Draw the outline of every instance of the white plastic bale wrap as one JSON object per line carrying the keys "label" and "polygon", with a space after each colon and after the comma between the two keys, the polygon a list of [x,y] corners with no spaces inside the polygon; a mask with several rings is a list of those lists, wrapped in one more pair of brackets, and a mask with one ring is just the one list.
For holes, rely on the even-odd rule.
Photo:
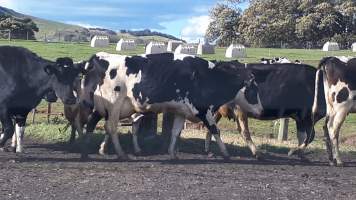
{"label": "white plastic bale wrap", "polygon": [[166,43],[160,42],[151,42],[146,46],[145,53],[148,54],[156,54],[163,53],[167,52],[167,48],[165,44]]}
{"label": "white plastic bale wrap", "polygon": [[109,38],[106,36],[101,36],[95,35],[97,36],[94,36],[91,40],[90,46],[94,48],[97,47],[101,48],[104,47],[108,47],[109,45]]}
{"label": "white plastic bale wrap", "polygon": [[244,46],[240,44],[231,44],[227,49],[225,55],[226,58],[245,58],[247,56],[246,51],[246,50],[245,46]]}
{"label": "white plastic bale wrap", "polygon": [[135,40],[131,39],[120,39],[118,43],[117,42],[116,51],[121,51],[134,50],[136,49],[136,45]]}

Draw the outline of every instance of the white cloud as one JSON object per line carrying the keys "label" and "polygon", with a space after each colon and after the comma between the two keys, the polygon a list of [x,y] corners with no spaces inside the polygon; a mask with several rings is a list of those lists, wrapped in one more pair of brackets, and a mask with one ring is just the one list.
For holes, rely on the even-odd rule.
{"label": "white cloud", "polygon": [[64,22],[69,24],[81,26],[87,28],[103,28],[103,27],[96,25],[91,24],[83,22],[73,21],[66,21],[68,22]]}
{"label": "white cloud", "polygon": [[199,40],[202,41],[204,37],[209,24],[211,20],[209,16],[205,15],[201,16],[196,16],[189,19],[187,24],[181,31],[181,38],[189,42],[198,42]]}
{"label": "white cloud", "polygon": [[15,9],[17,8],[16,5],[15,1],[13,0],[0,0],[0,6],[7,7],[5,8]]}

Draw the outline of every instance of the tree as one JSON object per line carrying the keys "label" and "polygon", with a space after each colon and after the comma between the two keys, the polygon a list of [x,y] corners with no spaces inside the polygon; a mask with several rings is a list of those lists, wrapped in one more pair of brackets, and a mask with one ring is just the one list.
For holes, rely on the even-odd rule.
{"label": "tree", "polygon": [[[325,41],[332,40],[340,42],[342,46],[346,46],[354,40],[356,36],[356,0],[350,0],[275,0],[225,0],[224,3],[217,4],[211,12],[212,21],[207,32],[207,36],[212,39],[220,38],[228,42],[233,41],[238,41],[250,46],[263,47],[278,47],[282,46],[297,47],[304,47],[308,44],[312,44],[315,47],[320,47]],[[239,11],[239,17],[233,22],[228,24],[224,24],[224,19],[230,19],[231,15],[227,14],[229,9],[233,11]],[[241,14],[236,5],[247,1],[250,3],[248,8]]]}
{"label": "tree", "polygon": [[218,3],[210,12],[210,16],[212,20],[208,27],[206,34],[206,38],[210,41],[216,41],[218,45],[222,45],[225,46],[230,44],[233,42],[238,42],[239,40],[238,26],[241,14],[241,10],[230,7],[227,5]]}
{"label": "tree", "polygon": [[11,38],[18,39],[35,39],[34,32],[38,32],[39,30],[36,24],[29,18],[17,18],[7,15],[1,15],[0,18],[0,30],[10,30],[11,32]]}

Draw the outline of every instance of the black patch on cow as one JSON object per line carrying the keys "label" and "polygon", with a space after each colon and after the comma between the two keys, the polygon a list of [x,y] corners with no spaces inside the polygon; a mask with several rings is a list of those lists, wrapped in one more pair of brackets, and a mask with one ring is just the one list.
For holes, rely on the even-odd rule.
{"label": "black patch on cow", "polygon": [[116,86],[114,89],[114,91],[118,92],[122,89],[121,88],[120,86]]}
{"label": "black patch on cow", "polygon": [[252,85],[248,85],[248,88],[247,86],[244,92],[245,97],[248,102],[248,103],[253,105],[258,104],[257,93],[258,90],[256,85],[254,84],[250,84]]}
{"label": "black patch on cow", "polygon": [[87,69],[86,70],[86,76],[84,79],[84,86],[86,86],[89,84],[88,80],[93,80],[93,82],[95,82],[101,85],[103,82],[102,80],[104,79],[106,70],[108,69],[109,63],[107,60],[101,59],[98,56],[94,55],[89,59],[89,65]]}
{"label": "black patch on cow", "polygon": [[116,77],[117,73],[117,69],[112,69],[111,71],[110,69],[109,76],[110,74],[110,79],[114,79]]}
{"label": "black patch on cow", "polygon": [[338,103],[340,103],[346,101],[349,95],[349,92],[347,88],[345,87],[343,87],[339,92],[336,98]]}
{"label": "black patch on cow", "polygon": [[354,96],[353,98],[354,102],[356,100],[356,96]]}
{"label": "black patch on cow", "polygon": [[335,98],[336,94],[334,91],[332,94],[332,101],[335,102]]}

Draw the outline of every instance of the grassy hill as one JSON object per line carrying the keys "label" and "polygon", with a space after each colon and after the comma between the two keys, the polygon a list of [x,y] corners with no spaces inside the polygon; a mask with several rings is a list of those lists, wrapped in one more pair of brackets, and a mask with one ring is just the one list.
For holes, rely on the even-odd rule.
{"label": "grassy hill", "polygon": [[[33,20],[37,25],[40,31],[34,34],[37,40],[41,40],[48,39],[52,41],[59,41],[57,40],[64,41],[64,35],[76,35],[80,36],[81,40],[79,41],[87,40],[89,40],[91,35],[98,34],[94,30],[90,30],[81,26],[68,24],[44,19],[20,13],[10,9],[0,6],[0,15],[9,15],[18,18],[29,18]],[[123,34],[118,32],[117,37],[112,37],[111,33],[109,38],[115,38],[113,42],[123,37],[124,38],[137,39],[144,42],[141,43],[147,43],[145,42],[151,40],[162,41],[168,41],[169,39],[165,37],[155,35],[149,36],[135,36],[128,33]],[[110,32],[110,30],[105,31],[101,34],[105,34],[106,32]]]}
{"label": "grassy hill", "polygon": [[44,19],[39,18],[28,15],[23,14],[7,8],[3,7],[0,6],[0,14],[3,14],[12,16],[18,18],[29,18],[33,20],[37,25],[39,29],[39,32],[35,33],[35,35],[38,40],[43,40],[46,34],[48,36],[54,35],[56,31],[82,31],[86,29],[83,27],[63,23]]}

